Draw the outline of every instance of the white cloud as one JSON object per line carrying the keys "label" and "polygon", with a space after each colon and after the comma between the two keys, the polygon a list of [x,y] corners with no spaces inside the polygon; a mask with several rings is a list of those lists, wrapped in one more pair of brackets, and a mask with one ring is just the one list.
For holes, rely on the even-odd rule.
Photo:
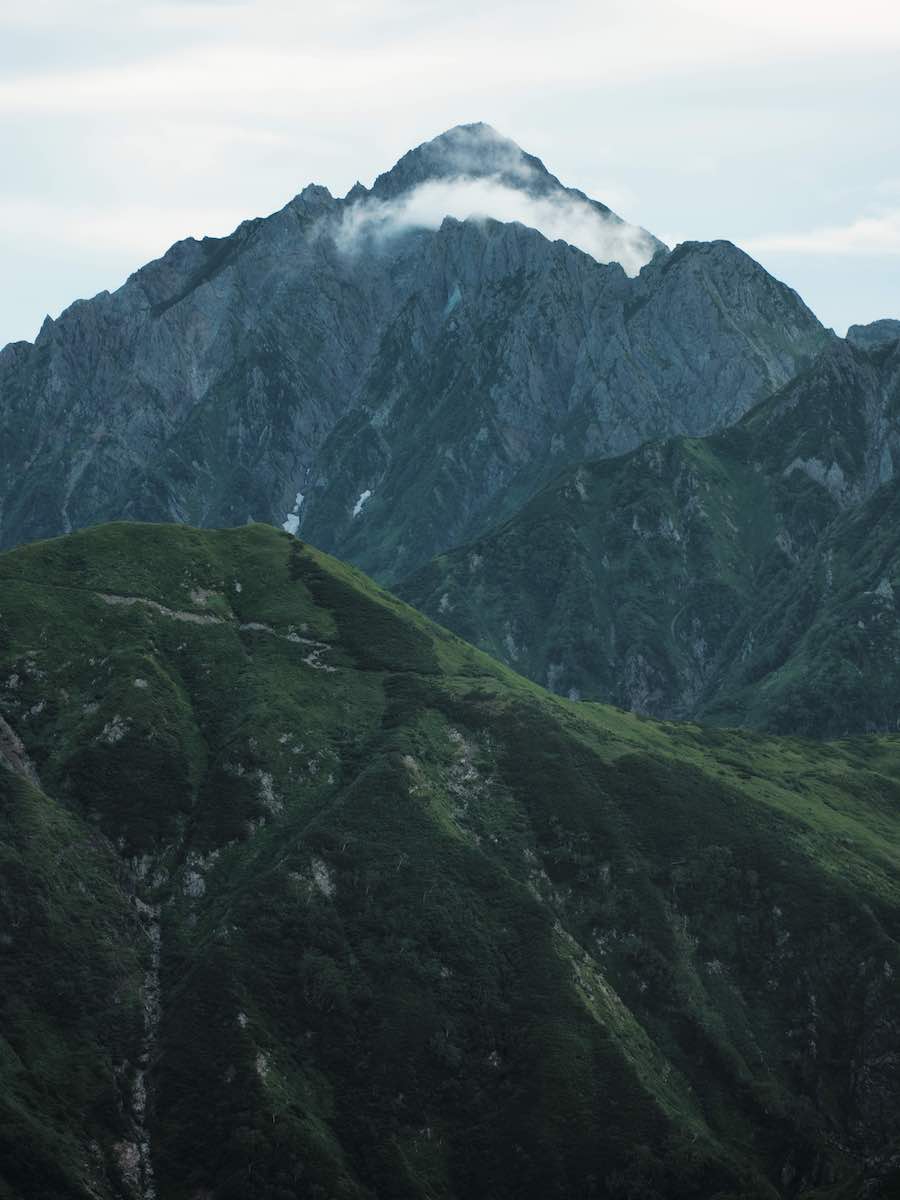
{"label": "white cloud", "polygon": [[216,210],[133,205],[118,207],[67,208],[25,200],[19,201],[0,201],[0,245],[8,239],[21,240],[38,239],[43,242],[71,248],[91,248],[94,253],[124,252],[134,257],[134,269],[151,257],[159,256],[174,242],[190,236],[223,236],[233,231],[247,214],[224,208]]}
{"label": "white cloud", "polygon": [[[490,13],[474,3],[455,4],[450,21],[445,4],[387,1],[329,6],[273,0],[242,3],[141,4],[112,7],[107,0],[92,0],[87,5],[99,27],[110,21],[131,52],[116,64],[29,72],[9,71],[0,86],[0,113],[105,112],[109,105],[136,113],[165,110],[274,113],[292,99],[312,101],[327,94],[330,108],[356,108],[363,93],[368,107],[390,108],[401,94],[407,103],[445,91],[492,90],[505,86],[633,82],[659,76],[689,76],[698,69],[865,51],[885,55],[900,47],[900,7],[884,0],[859,0],[851,7],[835,0],[767,0],[722,4],[720,0],[654,0],[633,10],[572,0],[553,6],[500,4]],[[12,29],[51,28],[51,17],[71,22],[72,5],[56,1],[37,4],[36,11],[1,19]],[[186,29],[196,36],[184,49],[160,53],[160,35]]]}
{"label": "white cloud", "polygon": [[730,0],[678,0],[682,18],[689,21],[691,17],[716,25],[724,37],[730,31],[736,36],[752,34],[774,35],[787,47],[799,47],[807,54],[826,49],[836,49],[848,52],[856,46],[875,47],[886,39],[895,42],[900,36],[900,10],[894,0],[859,0],[851,6],[842,0]]}
{"label": "white cloud", "polygon": [[562,240],[581,249],[601,263],[619,262],[630,276],[635,276],[653,255],[654,245],[646,232],[634,226],[605,217],[587,202],[568,195],[532,196],[495,178],[457,177],[426,182],[394,201],[364,200],[346,210],[338,235],[339,245],[351,252],[366,237],[386,237],[413,228],[437,228],[447,215],[458,219],[489,218],[504,222],[518,222],[536,229],[550,240]]}
{"label": "white cloud", "polygon": [[783,252],[799,254],[830,255],[889,255],[900,254],[900,209],[875,216],[862,217],[843,225],[824,226],[813,230],[759,236],[744,240],[741,244],[751,254]]}
{"label": "white cloud", "polygon": [[[655,230],[677,229],[697,238],[804,225],[849,223],[863,210],[858,197],[880,195],[886,206],[897,208],[896,182],[875,190],[879,175],[890,172],[891,121],[900,101],[900,6],[881,0],[649,0],[633,6],[618,0],[494,0],[332,0],[79,0],[0,0],[0,158],[3,162],[0,275],[10,283],[0,297],[0,341],[25,334],[55,302],[114,284],[167,243],[188,234],[227,232],[244,217],[278,208],[310,180],[342,193],[358,177],[367,183],[410,147],[461,121],[490,120],[543,158],[556,174]],[[42,247],[64,245],[72,269],[67,275]],[[847,303],[848,283],[834,272],[825,285]],[[854,197],[834,203],[839,186],[852,179]],[[608,190],[605,177],[634,193]],[[797,262],[799,271],[812,263],[812,251]]]}

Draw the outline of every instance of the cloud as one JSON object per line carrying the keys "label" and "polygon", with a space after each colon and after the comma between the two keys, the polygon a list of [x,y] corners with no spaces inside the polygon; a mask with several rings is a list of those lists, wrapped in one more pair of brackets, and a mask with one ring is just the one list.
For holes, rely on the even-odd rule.
{"label": "cloud", "polygon": [[[900,7],[892,0],[733,0],[647,0],[640,5],[590,0],[495,0],[337,0],[327,5],[285,0],[31,0],[26,4],[0,3],[0,155],[4,164],[3,200],[26,206],[6,220],[0,271],[11,284],[0,297],[0,342],[38,321],[65,285],[74,294],[112,285],[168,241],[184,234],[225,231],[218,211],[226,205],[237,219],[277,209],[310,180],[341,194],[358,178],[368,183],[410,147],[459,122],[486,119],[508,129],[525,148],[541,156],[556,174],[653,229],[676,229],[691,237],[733,236],[736,227],[782,231],[794,219],[808,230],[820,222],[819,196],[853,180],[854,195],[844,208],[831,207],[827,220],[846,223],[864,211],[856,197],[880,194],[885,206],[896,209],[900,193],[890,184],[875,193],[878,174],[888,172],[900,86],[895,62],[900,45]],[[42,247],[63,239],[73,270],[64,277]],[[811,289],[810,302],[829,289],[845,300],[849,282],[836,274]],[[605,178],[630,186],[633,199],[609,193]],[[184,210],[184,226],[177,229],[175,209]],[[814,260],[795,255],[798,271]]]}
{"label": "cloud", "polygon": [[80,250],[90,247],[93,254],[127,254],[135,269],[143,261],[162,253],[175,242],[189,236],[223,236],[231,233],[246,215],[234,209],[205,207],[196,209],[133,205],[117,207],[65,208],[33,201],[0,200],[0,246],[12,238],[18,242],[36,240],[65,249]]}
{"label": "cloud", "polygon": [[821,227],[814,230],[780,234],[763,235],[744,240],[741,244],[751,254],[782,252],[799,254],[828,255],[900,255],[900,209],[873,216],[861,217],[847,224]]}
{"label": "cloud", "polygon": [[447,215],[461,220],[490,218],[503,222],[517,222],[535,229],[551,240],[562,240],[584,251],[600,263],[619,262],[629,276],[635,276],[654,254],[654,242],[644,230],[604,216],[587,202],[563,193],[551,196],[532,196],[493,177],[473,179],[462,176],[425,182],[394,201],[385,202],[372,198],[360,201],[346,210],[336,235],[339,246],[350,253],[366,238],[384,239],[415,228],[437,229]]}
{"label": "cloud", "polygon": [[892,0],[858,0],[852,8],[836,0],[760,0],[722,5],[720,0],[652,0],[634,9],[569,0],[553,6],[502,3],[493,7],[464,0],[456,5],[390,0],[313,7],[293,0],[115,5],[108,0],[90,0],[75,9],[68,0],[36,0],[0,16],[0,28],[16,33],[65,27],[76,19],[103,39],[115,34],[125,48],[108,62],[94,62],[91,55],[58,56],[61,65],[23,72],[12,50],[0,89],[0,113],[105,113],[109,109],[157,113],[159,109],[277,113],[289,102],[315,104],[321,95],[357,114],[361,94],[369,110],[416,102],[449,90],[458,95],[510,87],[639,82],[656,77],[692,76],[697,70],[859,52],[887,55],[900,47],[900,11]]}

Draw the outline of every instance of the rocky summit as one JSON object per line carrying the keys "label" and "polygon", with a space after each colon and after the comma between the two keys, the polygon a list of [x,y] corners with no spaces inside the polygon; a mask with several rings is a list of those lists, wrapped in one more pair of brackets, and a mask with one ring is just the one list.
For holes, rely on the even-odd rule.
{"label": "rocky summit", "polygon": [[0,353],[0,545],[8,546],[114,518],[185,521],[204,526],[232,526],[253,519],[286,526],[386,580],[398,580],[450,546],[479,535],[510,514],[567,464],[626,451],[652,437],[705,434],[733,421],[805,367],[830,336],[795,294],[729,243],[687,243],[670,253],[659,241],[553,177],[540,162],[483,124],[457,128],[410,152],[368,190],[358,184],[343,200],[312,184],[269,218],[244,222],[230,237],[179,242],[162,258],[138,270],[118,291],[74,304],[55,321],[47,319],[35,343],[14,343]]}

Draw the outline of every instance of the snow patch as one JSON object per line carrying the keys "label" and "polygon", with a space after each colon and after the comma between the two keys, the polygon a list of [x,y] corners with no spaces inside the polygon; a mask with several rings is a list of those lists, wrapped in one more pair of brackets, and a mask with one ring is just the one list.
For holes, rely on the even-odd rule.
{"label": "snow patch", "polygon": [[445,318],[451,314],[460,303],[462,299],[461,291],[459,285],[455,284],[452,291],[449,296],[443,312]]}
{"label": "snow patch", "polygon": [[367,489],[362,491],[352,511],[352,515],[354,518],[360,515],[364,506],[372,496],[371,490]]}
{"label": "snow patch", "polygon": [[288,513],[282,527],[285,531],[292,535],[296,535],[299,529],[300,523],[300,509],[306,496],[301,492],[297,492],[295,499],[295,504],[292,510]]}

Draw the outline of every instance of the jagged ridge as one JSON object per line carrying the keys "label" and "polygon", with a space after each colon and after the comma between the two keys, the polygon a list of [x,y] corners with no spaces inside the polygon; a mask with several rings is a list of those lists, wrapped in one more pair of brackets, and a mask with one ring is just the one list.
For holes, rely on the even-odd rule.
{"label": "jagged ridge", "polygon": [[653,436],[705,433],[735,418],[805,366],[827,335],[796,295],[727,243],[691,244],[669,255],[651,238],[658,254],[637,278],[519,223],[449,219],[435,228],[397,223],[397,202],[424,183],[467,177],[498,182],[530,202],[560,206],[618,231],[631,229],[605,208],[562,186],[540,163],[485,127],[461,127],[411,152],[373,186],[336,200],[322,187],[309,186],[276,215],[243,223],[229,238],[182,241],[115,292],[77,303],[43,329],[34,346],[19,342],[0,353],[0,545],[6,546],[116,517],[234,526],[251,518],[303,528],[311,539],[386,579],[397,579],[456,542],[476,536],[516,508],[563,466],[589,456],[620,453]]}

